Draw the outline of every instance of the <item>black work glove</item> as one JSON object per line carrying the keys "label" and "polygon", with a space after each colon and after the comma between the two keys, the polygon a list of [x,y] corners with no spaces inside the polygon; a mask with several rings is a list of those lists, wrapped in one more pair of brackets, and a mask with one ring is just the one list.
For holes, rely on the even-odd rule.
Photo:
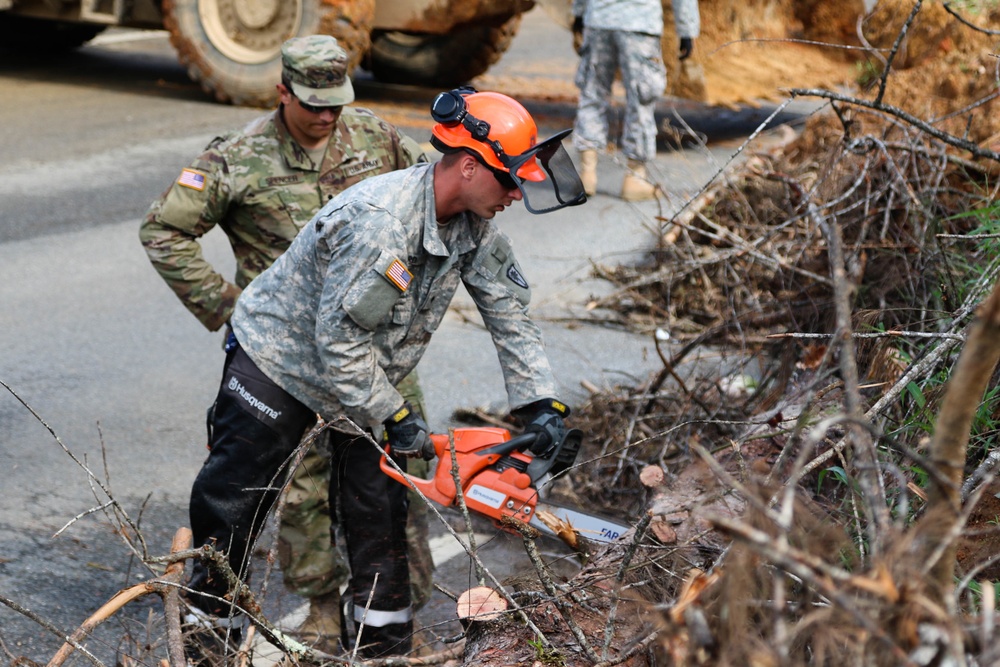
{"label": "black work glove", "polygon": [[690,57],[693,51],[693,38],[687,37],[681,37],[679,45],[679,60],[682,61]]}
{"label": "black work glove", "polygon": [[570,410],[565,404],[555,399],[545,398],[517,409],[516,414],[525,425],[524,433],[537,433],[536,442],[530,447],[530,451],[539,458],[547,458],[552,455],[557,445],[565,439],[568,430],[564,423],[564,418],[569,416]]}
{"label": "black work glove", "polygon": [[430,430],[426,422],[413,411],[412,407],[408,402],[404,402],[403,407],[383,422],[385,430],[384,438],[389,442],[391,454],[411,458],[421,457],[427,460],[432,459],[435,455],[434,447],[430,437]]}
{"label": "black work glove", "polygon": [[572,41],[574,50],[578,56],[580,54],[582,49],[584,25],[582,16],[575,16],[572,26],[572,31],[573,39]]}

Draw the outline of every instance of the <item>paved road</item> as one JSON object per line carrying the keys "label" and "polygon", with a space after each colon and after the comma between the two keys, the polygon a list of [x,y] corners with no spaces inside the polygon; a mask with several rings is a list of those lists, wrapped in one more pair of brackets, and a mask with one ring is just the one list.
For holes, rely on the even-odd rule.
{"label": "paved road", "polygon": [[[0,505],[0,594],[65,630],[72,629],[118,589],[149,575],[130,555],[103,512],[91,512],[108,500],[89,478],[84,465],[141,527],[152,554],[166,553],[173,530],[186,523],[187,493],[204,456],[204,411],[215,392],[222,359],[219,334],[206,332],[180,305],[147,263],[135,234],[147,206],[216,132],[242,124],[261,112],[213,104],[185,77],[162,33],[113,32],[67,59],[5,59],[0,66],[0,125],[5,129],[0,151],[0,379],[11,391],[0,388],[0,467],[4,472]],[[608,195],[620,184],[621,170],[608,160],[602,163],[602,191],[584,207],[538,217],[513,209],[499,220],[512,237],[535,291],[534,314],[540,319],[564,397],[573,405],[587,398],[581,381],[604,387],[641,378],[656,367],[656,355],[645,337],[576,320],[587,301],[610,287],[590,277],[590,264],[635,261],[651,243],[657,215],[667,214],[710,177],[736,144],[721,142],[708,151],[661,151],[653,171],[670,194],[664,202],[630,206]],[[446,429],[455,408],[505,405],[499,368],[490,342],[465,296],[458,299],[420,367],[433,428]],[[544,136],[571,123],[574,105],[565,95],[575,62],[566,33],[535,11],[502,63],[484,81],[484,85],[531,96],[524,101],[538,115]],[[359,103],[374,108],[423,142],[430,136],[426,108],[436,90],[379,87],[365,80],[359,73]],[[61,641],[6,606],[0,605],[0,650],[47,662]],[[87,646],[104,662],[114,661],[124,630],[141,639],[149,615],[159,613],[159,603],[151,600],[133,605],[123,621],[110,622]],[[527,563],[504,537],[493,537],[485,549],[500,576]],[[748,132],[763,111],[724,115],[680,105],[692,122],[711,120]],[[439,570],[441,580],[459,592],[474,576],[466,558],[457,557]],[[270,598],[275,616],[291,612],[302,603],[273,585]],[[221,233],[207,238],[207,253],[218,266],[232,266]],[[432,605],[438,615],[447,605],[443,596]]]}

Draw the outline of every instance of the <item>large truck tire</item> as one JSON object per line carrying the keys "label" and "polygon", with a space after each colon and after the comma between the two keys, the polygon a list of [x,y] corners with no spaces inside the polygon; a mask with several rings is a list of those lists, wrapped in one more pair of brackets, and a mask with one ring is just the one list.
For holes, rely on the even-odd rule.
{"label": "large truck tire", "polygon": [[105,29],[105,25],[67,22],[14,15],[0,11],[0,50],[15,53],[42,54],[55,52],[60,53],[78,48],[93,38]]}
{"label": "large truck tire", "polygon": [[318,33],[325,8],[320,0],[163,0],[164,25],[170,33],[170,39],[190,77],[217,100],[240,105],[265,107],[272,106],[278,98],[275,87],[281,78],[280,47],[288,38]]}
{"label": "large truck tire", "polygon": [[371,47],[371,34],[375,16],[375,0],[323,0],[324,6],[319,33],[333,35],[347,52],[349,57],[349,72],[353,72],[360,64]]}
{"label": "large truck tire", "polygon": [[368,66],[374,77],[383,82],[449,88],[462,84],[483,73],[508,49],[520,24],[522,16],[518,15],[499,25],[475,25],[458,28],[446,35],[414,34],[394,31],[376,32],[372,37],[372,44]]}

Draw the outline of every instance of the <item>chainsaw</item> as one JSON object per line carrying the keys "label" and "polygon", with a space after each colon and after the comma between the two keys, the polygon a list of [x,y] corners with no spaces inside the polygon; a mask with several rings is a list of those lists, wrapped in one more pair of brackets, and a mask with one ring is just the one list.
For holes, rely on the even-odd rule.
{"label": "chainsaw", "polygon": [[[558,532],[551,524],[567,524],[589,540],[603,542],[615,541],[629,529],[623,523],[540,499],[538,491],[539,484],[569,468],[575,460],[582,443],[582,432],[578,429],[570,429],[564,438],[547,452],[545,457],[535,456],[529,449],[539,435],[530,433],[511,438],[509,430],[496,427],[469,427],[452,430],[457,476],[453,471],[449,435],[431,434],[437,460],[436,470],[432,479],[426,480],[402,474],[393,468],[384,454],[379,465],[384,473],[408,487],[412,485],[430,500],[447,507],[457,504],[456,476],[460,484],[464,502],[468,509],[489,517],[500,529],[515,532],[505,521],[514,520],[531,525],[546,534],[554,535]],[[541,513],[548,523],[538,518]]]}

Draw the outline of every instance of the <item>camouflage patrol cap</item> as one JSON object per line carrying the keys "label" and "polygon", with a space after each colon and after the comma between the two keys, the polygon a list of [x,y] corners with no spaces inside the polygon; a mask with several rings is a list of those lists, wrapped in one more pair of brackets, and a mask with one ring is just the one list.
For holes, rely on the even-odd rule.
{"label": "camouflage patrol cap", "polygon": [[354,102],[354,90],[347,70],[349,58],[347,52],[340,46],[334,37],[327,35],[313,35],[288,39],[281,47],[283,76],[291,85],[293,94],[307,104],[315,106],[340,106]]}

